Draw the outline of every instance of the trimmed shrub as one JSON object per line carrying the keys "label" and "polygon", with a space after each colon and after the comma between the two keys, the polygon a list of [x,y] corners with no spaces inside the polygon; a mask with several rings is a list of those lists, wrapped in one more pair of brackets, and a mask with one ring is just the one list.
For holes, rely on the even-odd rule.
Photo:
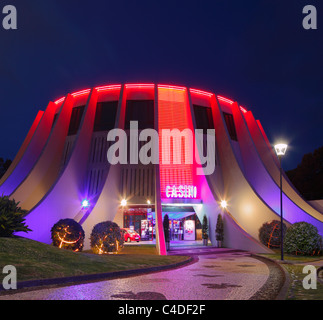
{"label": "trimmed shrub", "polygon": [[206,215],[203,216],[202,229],[202,239],[207,240],[208,238],[208,220],[206,216]]}
{"label": "trimmed shrub", "polygon": [[92,251],[97,254],[118,253],[122,249],[124,242],[124,237],[119,226],[115,223],[110,221],[107,221],[96,224],[92,231],[90,238]]}
{"label": "trimmed shrub", "polygon": [[[274,221],[264,223],[260,229],[259,230],[259,238],[262,244],[272,249],[281,247],[281,222],[277,220],[272,220]],[[284,236],[286,233],[286,229],[287,229],[285,224],[283,224],[283,228]]]}
{"label": "trimmed shrub", "polygon": [[22,210],[18,205],[20,204],[14,201],[16,200],[10,200],[8,196],[2,196],[0,199],[0,237],[12,237],[15,232],[27,232],[31,231],[25,223],[25,219],[24,219],[28,212],[26,210]]}
{"label": "trimmed shrub", "polygon": [[78,251],[82,251],[84,244],[85,233],[81,225],[72,219],[61,219],[53,226],[51,230],[51,234],[52,242],[55,247],[64,248],[62,249],[72,250],[76,252]]}
{"label": "trimmed shrub", "polygon": [[287,231],[286,234],[284,244],[285,251],[290,254],[297,255],[320,255],[322,252],[322,239],[318,232],[317,228],[311,224],[304,222],[294,223]]}
{"label": "trimmed shrub", "polygon": [[218,242],[220,247],[221,245],[222,247],[222,243],[224,239],[224,227],[223,220],[221,214],[218,214],[217,222],[216,227],[216,231],[215,229],[216,235],[216,239]]}
{"label": "trimmed shrub", "polygon": [[208,245],[208,237],[209,239],[208,230],[208,220],[206,216],[206,215],[203,216],[202,229],[202,233],[203,245],[206,246]]}

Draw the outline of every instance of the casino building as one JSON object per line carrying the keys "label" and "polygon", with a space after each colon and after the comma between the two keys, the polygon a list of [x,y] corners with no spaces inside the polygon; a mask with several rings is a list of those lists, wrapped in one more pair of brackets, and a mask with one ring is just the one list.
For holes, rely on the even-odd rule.
{"label": "casino building", "polygon": [[[280,219],[280,173],[278,160],[259,120],[255,119],[253,113],[236,102],[213,93],[179,86],[152,84],[125,84],[101,86],[69,94],[54,102],[50,102],[45,110],[38,113],[13,163],[0,181],[0,193],[20,202],[21,207],[29,211],[25,222],[33,232],[21,235],[50,245],[50,230],[59,219],[73,218],[82,225],[86,235],[85,249],[89,247],[89,237],[94,225],[107,220],[115,221],[120,227],[133,229],[140,233],[143,241],[155,240],[160,254],[166,254],[163,226],[163,218],[167,212],[170,220],[172,241],[201,240],[201,225],[204,215],[208,218],[210,241],[216,246],[215,230],[218,214],[222,215],[224,222],[224,246],[256,252],[269,252],[268,248],[259,243],[258,232],[263,223]],[[194,149],[200,142],[200,150],[208,150],[215,167],[211,174],[197,174],[197,169],[205,170],[204,165],[195,160],[191,163],[175,163],[174,158],[183,159],[188,151],[184,143],[176,150],[172,148],[166,151],[159,142],[159,158],[169,152],[170,163],[153,163],[148,150],[138,161],[129,142],[125,145],[128,162],[113,164],[107,160],[108,151],[117,142],[106,139],[110,131],[122,128],[131,141],[131,121],[137,121],[139,134],[149,127],[159,133],[166,129],[191,130],[194,136],[197,129],[203,129],[202,137],[195,140]],[[287,225],[303,220],[315,225],[323,236],[323,207],[306,202],[293,187],[287,177],[283,174],[283,204],[284,220]],[[207,136],[215,131],[215,143],[210,145]],[[149,144],[149,138],[145,141],[135,141],[141,147]],[[221,205],[224,201],[228,204],[225,209]],[[202,159],[204,154],[198,153]]]}

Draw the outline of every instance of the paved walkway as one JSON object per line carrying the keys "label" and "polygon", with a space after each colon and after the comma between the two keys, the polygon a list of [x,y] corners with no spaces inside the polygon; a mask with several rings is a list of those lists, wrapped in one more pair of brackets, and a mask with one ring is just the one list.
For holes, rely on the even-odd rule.
{"label": "paved walkway", "polygon": [[198,261],[187,266],[172,270],[143,275],[92,283],[82,284],[65,287],[44,289],[4,296],[0,296],[0,300],[83,300],[186,300],[242,300],[253,299],[269,282],[272,271],[269,265],[260,259],[256,258],[245,252],[223,249],[202,249],[171,251],[171,254],[185,253],[194,254]]}

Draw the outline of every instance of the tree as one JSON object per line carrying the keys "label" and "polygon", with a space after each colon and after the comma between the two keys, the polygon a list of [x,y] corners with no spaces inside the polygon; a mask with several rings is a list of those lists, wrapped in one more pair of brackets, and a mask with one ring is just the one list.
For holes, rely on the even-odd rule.
{"label": "tree", "polygon": [[[263,224],[259,230],[259,238],[262,244],[263,244],[269,248],[273,249],[274,248],[280,248],[281,246],[281,222],[278,220],[272,220],[271,222],[267,222],[263,223]],[[286,231],[287,228],[285,224],[283,224],[283,235],[285,235]]]}
{"label": "tree", "polygon": [[0,179],[3,176],[10,166],[12,162],[12,161],[8,159],[5,162],[3,158],[0,158]]}
{"label": "tree", "polygon": [[219,247],[222,247],[222,243],[224,239],[224,229],[223,220],[221,214],[219,214],[217,219],[216,230],[216,239],[218,242]]}
{"label": "tree", "polygon": [[208,220],[206,216],[206,215],[203,216],[202,229],[202,233],[203,245],[206,245],[207,247],[208,239]]}
{"label": "tree", "polygon": [[25,224],[25,219],[24,219],[28,212],[26,210],[22,210],[19,206],[19,203],[15,202],[15,200],[10,200],[8,196],[2,196],[0,199],[0,237],[12,237],[15,232],[27,232],[32,231]]}
{"label": "tree", "polygon": [[287,253],[295,255],[320,255],[322,252],[322,239],[318,232],[318,229],[313,225],[306,222],[299,222],[295,223],[289,228],[287,230],[284,242],[284,247]]}
{"label": "tree", "polygon": [[169,228],[169,218],[167,214],[164,216],[163,225],[164,232],[166,247],[167,252],[170,248],[170,238],[169,231],[170,233]]}
{"label": "tree", "polygon": [[295,187],[303,197],[307,200],[317,200],[323,198],[323,147],[318,148],[313,153],[309,153],[304,155],[300,164],[294,169],[286,172],[287,176]]}

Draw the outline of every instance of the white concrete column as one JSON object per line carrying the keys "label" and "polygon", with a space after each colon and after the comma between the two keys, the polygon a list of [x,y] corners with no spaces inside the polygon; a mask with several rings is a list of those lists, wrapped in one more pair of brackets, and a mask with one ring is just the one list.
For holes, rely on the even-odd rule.
{"label": "white concrete column", "polygon": [[[39,241],[51,244],[50,233],[51,228],[58,220],[68,218],[73,218],[79,211],[81,207],[82,195],[82,190],[88,159],[88,155],[95,116],[97,97],[97,92],[93,89],[88,97],[86,106],[71,155],[64,169],[55,180],[46,194],[26,217],[26,223],[33,232],[23,236]],[[59,131],[52,135],[53,139],[52,143],[46,147],[52,146],[53,148],[47,151],[43,155],[43,162],[54,162],[55,167],[60,163],[66,135],[67,135],[69,126],[71,113],[74,102],[74,98],[69,94],[65,102],[67,105],[62,110],[54,129]],[[54,152],[59,150],[58,154]]]}
{"label": "white concrete column", "polygon": [[[161,198],[160,179],[160,175],[159,164],[156,164],[155,167],[155,219],[156,241],[156,249],[160,255],[167,255],[167,254],[163,224]],[[155,129],[159,133],[158,118],[158,85],[155,85],[155,93],[154,116],[155,116],[154,123]],[[161,143],[161,141],[158,142]]]}
{"label": "white concrete column", "polygon": [[33,168],[38,160],[49,138],[55,113],[57,106],[52,102],[50,102],[47,107],[32,138],[20,160],[11,174],[7,178],[5,182],[1,185],[0,190],[0,194],[11,195],[25,179]]}
{"label": "white concrete column", "polygon": [[[23,209],[30,210],[39,203],[39,201],[43,198],[53,185],[58,177],[65,141],[68,131],[74,99],[71,95],[68,95],[63,104],[61,110],[47,142],[36,163],[28,175],[15,191],[10,196],[10,198],[15,199],[20,202],[20,204]],[[50,128],[52,125],[52,121],[48,123]]]}
{"label": "white concrete column", "polygon": [[30,142],[31,141],[40,122],[44,113],[43,111],[39,111],[30,129],[29,130],[27,135],[17,154],[12,162],[10,166],[0,180],[0,186],[2,185],[11,174],[14,170],[19,162],[23,156]]}

